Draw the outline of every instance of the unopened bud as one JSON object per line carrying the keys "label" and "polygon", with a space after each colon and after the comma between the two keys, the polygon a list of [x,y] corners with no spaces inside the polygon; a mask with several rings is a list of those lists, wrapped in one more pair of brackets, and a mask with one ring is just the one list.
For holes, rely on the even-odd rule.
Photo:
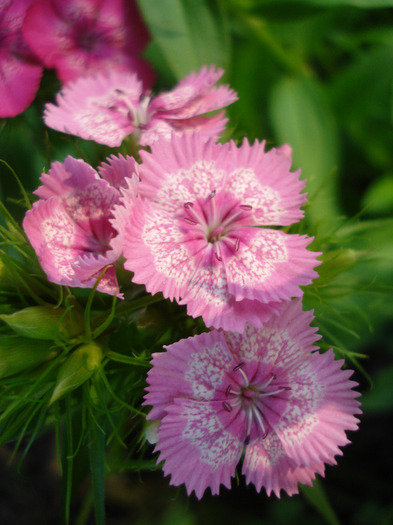
{"label": "unopened bud", "polygon": [[61,397],[74,390],[88,380],[100,365],[103,357],[103,353],[101,349],[98,345],[92,343],[82,345],[70,354],[62,364],[59,369],[55,387],[50,402],[52,403]]}
{"label": "unopened bud", "polygon": [[42,341],[27,339],[18,335],[10,335],[12,336],[3,335],[0,339],[0,378],[2,378],[22,372],[27,369],[32,368],[44,362],[57,353],[52,349],[52,345],[46,341]]}
{"label": "unopened bud", "polygon": [[72,311],[67,312],[65,308],[56,308],[49,306],[36,306],[28,307],[10,314],[6,314],[0,315],[0,319],[4,321],[15,332],[28,338],[44,340],[56,340],[60,335],[64,337],[71,337],[79,332],[84,328],[80,321]]}

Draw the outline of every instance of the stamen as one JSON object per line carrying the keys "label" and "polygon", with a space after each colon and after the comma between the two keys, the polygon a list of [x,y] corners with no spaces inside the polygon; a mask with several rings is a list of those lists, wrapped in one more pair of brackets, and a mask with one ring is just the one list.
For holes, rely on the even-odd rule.
{"label": "stamen", "polygon": [[125,94],[124,90],[123,90],[119,88],[115,88],[114,91],[117,94],[121,95],[125,95]]}
{"label": "stamen", "polygon": [[216,194],[216,189],[214,189],[209,195],[207,199],[208,200],[214,198],[214,197]]}
{"label": "stamen", "polygon": [[273,375],[271,375],[271,376],[266,382],[261,385],[258,385],[258,391],[262,391],[267,387],[268,387],[273,380],[277,378]]}
{"label": "stamen", "polygon": [[267,434],[266,433],[266,429],[261,416],[257,407],[256,406],[252,406],[251,409],[253,415],[257,421],[257,423],[258,423],[263,435]]}
{"label": "stamen", "polygon": [[250,205],[240,205],[239,207],[243,210],[247,211],[251,211],[252,210],[252,206]]}
{"label": "stamen", "polygon": [[192,225],[196,225],[197,223],[198,222],[194,220],[187,217],[186,218],[185,216],[184,221]]}
{"label": "stamen", "polygon": [[244,364],[246,363],[242,362],[240,363],[233,368],[234,373],[235,372],[239,370],[240,369],[246,365]]}
{"label": "stamen", "polygon": [[250,435],[249,435],[245,438],[244,443],[244,445],[247,446],[250,442]]}
{"label": "stamen", "polygon": [[287,391],[292,389],[289,387],[283,387],[281,388],[271,392],[261,392],[260,395],[266,397],[278,394],[284,391]]}
{"label": "stamen", "polygon": [[240,372],[243,378],[244,382],[244,388],[247,388],[249,385],[248,377],[247,376],[243,370],[241,369],[237,370]]}
{"label": "stamen", "polygon": [[222,261],[221,252],[219,243],[215,243],[215,247],[216,251],[215,250],[215,255],[218,261]]}
{"label": "stamen", "polygon": [[229,384],[225,392],[226,397],[228,397],[231,392],[231,384]]}
{"label": "stamen", "polygon": [[239,250],[240,240],[238,237],[236,240],[235,247],[235,251],[238,251]]}
{"label": "stamen", "polygon": [[193,207],[193,203],[191,202],[187,202],[185,203],[184,204],[184,208],[188,209]]}
{"label": "stamen", "polygon": [[235,212],[232,214],[230,212],[226,218],[222,220],[221,225],[222,228],[225,228],[232,223],[234,223],[238,217],[242,214],[242,210],[239,210]]}
{"label": "stamen", "polygon": [[224,401],[223,404],[224,409],[228,412],[231,412],[232,411],[232,407],[228,402]]}

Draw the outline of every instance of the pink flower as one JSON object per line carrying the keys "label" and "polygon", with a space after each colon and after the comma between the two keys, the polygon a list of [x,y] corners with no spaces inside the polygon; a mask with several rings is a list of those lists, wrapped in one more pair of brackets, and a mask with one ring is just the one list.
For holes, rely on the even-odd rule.
{"label": "pink flower", "polygon": [[288,152],[275,149],[265,152],[264,145],[256,142],[251,147],[246,140],[238,149],[234,143],[216,144],[195,135],[173,136],[171,141],[161,140],[152,145],[152,153],[141,152],[143,163],[137,168],[141,179],[140,192],[142,198],[133,207],[127,227],[124,246],[125,268],[135,273],[132,281],[145,285],[150,293],[162,292],[164,296],[187,305],[188,314],[194,317],[202,316],[207,326],[242,332],[246,321],[259,328],[272,313],[279,311],[280,302],[303,295],[300,286],[309,284],[317,275],[313,268],[319,264],[316,258],[319,254],[308,251],[306,247],[312,239],[270,228],[276,225],[288,225],[299,220],[304,213],[300,209],[307,197],[299,192],[304,186],[304,182],[298,180],[299,172],[289,172],[291,161]]}
{"label": "pink flower", "polygon": [[0,118],[12,117],[24,111],[32,102],[38,89],[43,69],[24,40],[22,34],[22,27],[26,11],[33,0],[3,0],[0,6]]}
{"label": "pink flower", "polygon": [[[114,263],[122,253],[125,223],[136,194],[137,179],[132,174],[134,170],[134,160],[130,157],[111,157],[108,164],[101,165],[99,170],[103,178],[91,167],[82,160],[67,157],[63,164],[59,162],[54,162],[48,173],[41,176],[42,185],[35,192],[40,198],[26,214],[23,223],[24,230],[36,252],[40,262],[50,281],[58,284],[76,287],[90,288],[94,286],[103,271],[107,269],[98,286],[99,291],[110,294],[119,293]],[[120,187],[125,187],[121,196]],[[116,219],[116,226],[111,225]],[[126,172],[128,177],[124,178]]]}
{"label": "pink flower", "polygon": [[218,137],[225,127],[226,121],[222,113],[207,117],[205,113],[225,107],[236,100],[236,94],[227,86],[214,86],[224,71],[203,67],[198,74],[193,73],[181,81],[177,87],[171,91],[152,98],[143,90],[143,86],[136,76],[129,73],[111,71],[79,79],[75,82],[66,86],[56,98],[57,105],[47,103],[45,111],[45,123],[52,128],[114,147],[119,146],[125,137],[133,133],[141,145],[150,145],[162,136],[169,138],[174,131],[179,133],[196,129],[208,137]]}
{"label": "pink flower", "polygon": [[148,375],[148,392],[144,403],[153,407],[147,419],[161,419],[158,431],[158,442],[155,450],[160,451],[159,461],[166,460],[163,468],[165,475],[171,474],[171,484],[178,485],[185,483],[188,493],[195,492],[200,499],[208,486],[217,495],[221,483],[229,488],[237,465],[245,449],[242,471],[248,483],[253,483],[259,492],[263,486],[269,496],[273,491],[279,498],[281,489],[291,495],[298,492],[297,483],[311,485],[316,473],[324,476],[324,463],[335,464],[334,456],[343,454],[339,448],[349,443],[344,431],[357,429],[358,421],[354,414],[360,414],[359,403],[355,399],[359,394],[351,389],[358,383],[348,380],[353,371],[340,369],[343,362],[335,360],[332,349],[323,354],[314,351],[313,343],[319,338],[309,324],[312,319],[312,312],[302,312],[299,299],[284,304],[278,316],[274,316],[260,329],[256,329],[247,323],[244,334],[216,331],[195,336],[168,346],[166,352],[153,354],[152,367]]}
{"label": "pink flower", "polygon": [[133,0],[41,0],[34,3],[27,15],[24,27],[24,35],[31,47],[48,68],[55,68],[60,79],[64,83],[97,71],[105,71],[112,68],[135,72],[148,88],[153,82],[153,76],[150,66],[138,56],[144,49],[149,39],[148,31]]}

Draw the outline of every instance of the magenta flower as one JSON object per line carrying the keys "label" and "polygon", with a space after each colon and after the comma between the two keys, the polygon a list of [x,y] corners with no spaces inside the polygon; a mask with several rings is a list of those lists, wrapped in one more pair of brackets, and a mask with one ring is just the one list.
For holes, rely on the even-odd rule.
{"label": "magenta flower", "polygon": [[114,68],[123,71],[136,72],[147,88],[152,85],[154,75],[149,65],[138,56],[144,49],[149,39],[148,31],[133,0],[61,0],[39,0],[34,3],[27,15],[24,27],[24,35],[30,46],[48,68],[55,68],[61,81],[65,83],[85,75]]}
{"label": "magenta flower", "polygon": [[120,145],[124,138],[132,133],[141,145],[150,145],[162,136],[169,138],[172,132],[181,133],[185,131],[196,130],[208,137],[218,137],[223,130],[227,121],[221,113],[208,117],[205,113],[223,108],[236,100],[237,96],[228,86],[214,86],[224,71],[203,67],[198,74],[193,73],[184,79],[171,91],[152,98],[143,90],[143,86],[136,76],[129,73],[111,71],[80,79],[64,88],[56,98],[57,105],[47,103],[44,118],[47,125],[55,129],[114,147]]}
{"label": "magenta flower", "polygon": [[310,324],[313,312],[302,312],[300,300],[296,299],[283,305],[279,316],[273,316],[260,330],[247,325],[243,334],[215,331],[195,336],[168,346],[166,352],[153,354],[152,367],[148,375],[148,388],[144,403],[153,407],[147,419],[160,419],[156,450],[160,452],[159,461],[166,460],[163,468],[165,475],[171,474],[171,484],[178,485],[185,483],[188,493],[195,492],[200,499],[208,486],[217,495],[221,483],[229,488],[237,465],[245,449],[242,471],[248,483],[253,483],[259,492],[263,486],[269,496],[273,490],[278,498],[282,489],[290,495],[298,492],[297,483],[311,485],[316,473],[324,476],[324,463],[335,464],[334,456],[343,454],[339,448],[349,443],[344,431],[357,429],[358,421],[354,415],[360,413],[359,403],[355,398],[360,395],[351,388],[358,384],[349,380],[352,370],[340,370],[344,360],[336,361],[332,350],[322,354],[314,351],[313,343],[319,338]]}
{"label": "magenta flower", "polygon": [[[93,287],[105,269],[107,269],[97,288],[99,291],[110,294],[118,294],[118,286],[114,264],[122,252],[125,223],[136,195],[137,178],[132,175],[134,170],[134,160],[130,157],[111,157],[108,164],[104,164],[98,169],[104,178],[100,178],[96,171],[82,160],[67,157],[63,164],[59,162],[54,162],[48,173],[41,176],[42,185],[35,192],[40,198],[26,214],[23,223],[24,230],[36,252],[40,262],[50,281],[62,285],[87,288]],[[124,188],[121,195],[120,187]],[[116,227],[112,224],[116,220]],[[124,178],[126,172],[128,177]]]}
{"label": "magenta flower", "polygon": [[22,35],[22,27],[26,11],[33,0],[6,0],[1,2],[0,9],[0,118],[12,117],[24,111],[32,102],[38,89],[42,74],[43,68],[25,42]]}
{"label": "magenta flower", "polygon": [[188,314],[194,317],[202,316],[207,326],[242,332],[246,321],[259,328],[272,313],[279,311],[280,302],[303,295],[300,286],[309,284],[317,275],[313,268],[319,264],[316,258],[319,254],[308,251],[306,247],[312,239],[270,228],[276,225],[288,225],[299,220],[304,213],[300,209],[307,197],[299,192],[304,186],[304,182],[299,180],[299,172],[289,172],[291,161],[287,149],[273,149],[265,153],[264,144],[256,143],[250,146],[246,140],[238,149],[234,143],[216,144],[195,135],[173,136],[171,141],[161,140],[152,145],[152,153],[141,152],[143,162],[138,168],[141,198],[133,207],[126,230],[124,247],[125,267],[134,273],[133,279],[136,283],[145,284],[148,291],[153,294],[160,291],[167,297],[187,305]]}

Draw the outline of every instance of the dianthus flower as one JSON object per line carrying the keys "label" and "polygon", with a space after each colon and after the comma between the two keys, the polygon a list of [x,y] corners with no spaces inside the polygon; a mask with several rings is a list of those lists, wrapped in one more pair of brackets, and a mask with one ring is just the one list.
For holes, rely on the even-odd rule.
{"label": "dianthus flower", "polygon": [[250,146],[246,140],[239,148],[233,142],[222,144],[206,141],[197,134],[186,135],[168,141],[162,139],[152,145],[152,153],[141,151],[143,162],[138,168],[141,197],[133,208],[126,229],[124,246],[125,268],[134,272],[133,281],[145,285],[147,290],[153,294],[160,291],[168,298],[187,304],[188,314],[194,317],[202,316],[207,326],[242,331],[246,322],[259,327],[273,313],[277,312],[281,301],[302,295],[301,285],[309,284],[317,275],[313,268],[319,264],[316,258],[319,254],[305,249],[312,239],[271,228],[276,225],[286,226],[299,220],[303,214],[300,208],[307,198],[300,192],[305,183],[299,180],[299,172],[289,172],[291,163],[289,146],[264,152],[264,145],[257,142]]}
{"label": "dianthus flower", "polygon": [[[97,290],[110,294],[118,294],[118,285],[114,263],[122,253],[124,228],[130,207],[136,195],[137,178],[132,175],[134,170],[134,158],[112,157],[98,168],[102,179],[95,170],[82,160],[69,157],[63,163],[55,162],[47,174],[41,176],[42,185],[35,192],[40,198],[26,214],[23,223],[24,230],[36,252],[40,262],[50,281],[59,284],[75,287],[92,288],[100,278]],[[111,224],[116,218],[116,228]]]}
{"label": "dianthus flower", "polygon": [[152,85],[154,75],[149,65],[138,56],[144,49],[149,39],[149,35],[134,0],[40,0],[35,2],[27,14],[24,26],[24,35],[30,46],[48,68],[55,68],[58,76],[63,83],[69,82],[87,74],[112,68],[136,72],[147,88]]}
{"label": "dianthus flower", "polygon": [[33,100],[38,89],[43,69],[42,66],[27,45],[22,36],[22,27],[26,11],[33,0],[6,0],[1,2],[0,9],[0,118],[12,117],[24,111]]}
{"label": "dianthus flower", "polygon": [[236,94],[227,86],[214,86],[224,71],[203,67],[198,74],[193,73],[181,81],[172,91],[153,97],[146,93],[136,75],[129,73],[110,71],[79,79],[75,82],[68,85],[57,95],[56,104],[47,104],[44,117],[45,123],[54,129],[114,147],[120,145],[124,138],[132,133],[141,145],[150,145],[162,136],[170,138],[172,132],[181,133],[185,131],[196,130],[208,137],[218,137],[225,127],[226,121],[222,112],[213,116],[207,116],[203,114],[225,107],[237,99]]}
{"label": "dianthus flower", "polygon": [[148,375],[148,392],[144,403],[153,407],[147,418],[153,420],[160,419],[156,449],[160,452],[159,461],[165,460],[163,468],[165,475],[171,474],[171,485],[185,484],[189,495],[193,490],[199,499],[208,487],[217,495],[221,483],[229,488],[237,465],[244,451],[242,471],[248,483],[253,483],[259,492],[263,486],[269,496],[273,490],[278,498],[282,489],[290,495],[298,492],[298,483],[311,485],[316,473],[324,476],[324,463],[335,464],[335,456],[343,454],[339,448],[349,442],[344,431],[357,429],[358,421],[354,415],[360,413],[359,402],[355,399],[359,394],[351,388],[358,384],[348,379],[353,371],[340,369],[344,360],[336,361],[332,350],[320,355],[312,345],[318,338],[310,324],[313,312],[302,312],[300,299],[296,299],[283,305],[279,316],[274,316],[259,330],[247,324],[243,334],[231,332],[214,331],[189,338],[168,346],[166,352],[153,354],[152,367]]}

